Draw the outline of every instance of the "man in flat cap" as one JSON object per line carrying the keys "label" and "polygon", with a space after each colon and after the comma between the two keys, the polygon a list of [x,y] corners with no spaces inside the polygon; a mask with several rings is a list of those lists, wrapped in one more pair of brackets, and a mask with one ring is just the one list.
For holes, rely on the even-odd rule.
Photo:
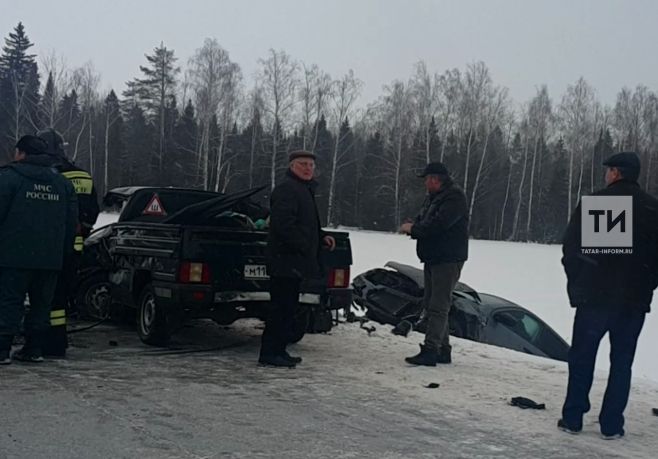
{"label": "man in flat cap", "polygon": [[449,343],[449,314],[452,303],[452,292],[458,280],[464,263],[467,259],[468,251],[468,209],[465,194],[451,179],[448,169],[438,161],[427,165],[420,177],[424,178],[427,195],[421,210],[413,223],[404,223],[399,230],[417,240],[417,254],[424,265],[424,314],[427,321],[427,327],[424,344],[420,345],[421,350],[419,354],[405,359],[408,363],[415,365],[434,366],[438,363],[451,363],[451,347]]}
{"label": "man in flat cap", "polygon": [[599,417],[599,426],[604,439],[621,438],[624,434],[624,412],[629,396],[631,380],[631,370],[638,338],[651,302],[654,289],[658,286],[658,201],[641,189],[637,182],[640,172],[640,160],[634,152],[624,152],[613,155],[604,162],[606,187],[590,196],[584,196],[572,216],[563,239],[563,263],[567,278],[567,290],[571,306],[576,308],[571,347],[568,359],[569,374],[567,393],[557,428],[569,433],[579,433],[583,426],[583,415],[590,410],[589,392],[592,384],[596,357],[600,341],[608,332],[611,346],[609,378]]}
{"label": "man in flat cap", "polygon": [[332,250],[336,247],[334,238],[323,233],[315,200],[315,191],[318,183],[314,180],[315,156],[312,152],[301,150],[289,154],[289,168],[283,181],[273,189],[270,200],[270,229],[267,248],[268,272],[270,276],[270,291],[272,307],[263,333],[259,360],[261,364],[282,367],[292,367],[301,362],[301,357],[291,357],[286,350],[292,331],[295,313],[299,306],[300,285],[303,279],[318,277],[320,273],[320,249],[323,244]]}

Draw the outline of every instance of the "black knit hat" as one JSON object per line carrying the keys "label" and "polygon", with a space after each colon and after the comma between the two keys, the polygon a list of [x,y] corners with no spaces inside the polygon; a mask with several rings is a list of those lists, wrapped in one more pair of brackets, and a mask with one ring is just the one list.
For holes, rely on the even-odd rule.
{"label": "black knit hat", "polygon": [[25,135],[16,143],[15,148],[24,153],[28,155],[34,155],[47,154],[48,146],[46,142],[42,139],[36,136],[30,135]]}
{"label": "black knit hat", "polygon": [[422,173],[417,176],[423,178],[429,175],[433,175],[448,176],[450,175],[449,171],[443,163],[439,162],[432,162],[427,165]]}

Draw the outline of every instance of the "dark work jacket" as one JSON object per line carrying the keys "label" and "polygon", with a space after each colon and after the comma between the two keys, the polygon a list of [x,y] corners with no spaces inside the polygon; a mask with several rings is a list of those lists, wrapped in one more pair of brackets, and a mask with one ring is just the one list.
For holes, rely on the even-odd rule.
{"label": "dark work jacket", "polygon": [[55,163],[55,167],[73,184],[78,200],[78,219],[80,226],[78,230],[78,235],[86,238],[93,228],[99,214],[99,207],[97,195],[92,179],[89,173],[83,169],[77,166],[65,158],[58,158]]}
{"label": "dark work jacket", "polygon": [[73,185],[52,166],[53,159],[46,155],[28,156],[20,162],[14,162],[0,168],[0,268],[61,270],[64,255],[73,250],[74,235],[77,224],[77,200]]}
{"label": "dark work jacket", "polygon": [[633,243],[632,254],[589,254],[581,252],[582,220],[580,202],[571,218],[563,239],[563,256],[562,261],[567,277],[567,288],[570,302],[573,307],[623,307],[644,312],[649,312],[654,289],[658,286],[658,200],[643,191],[637,183],[629,180],[620,180],[599,191],[595,192],[592,196],[633,196]]}
{"label": "dark work jacket", "polygon": [[323,234],[314,195],[317,185],[316,181],[303,181],[288,170],[285,179],[272,190],[271,200],[270,229],[267,249],[268,271],[271,276],[280,277],[310,278],[319,276],[320,272],[319,256]]}
{"label": "dark work jacket", "polygon": [[414,222],[411,232],[411,237],[417,240],[417,255],[423,263],[430,264],[450,263],[467,261],[468,255],[468,209],[465,196],[462,190],[451,181],[446,181],[437,193],[428,194],[420,211]]}

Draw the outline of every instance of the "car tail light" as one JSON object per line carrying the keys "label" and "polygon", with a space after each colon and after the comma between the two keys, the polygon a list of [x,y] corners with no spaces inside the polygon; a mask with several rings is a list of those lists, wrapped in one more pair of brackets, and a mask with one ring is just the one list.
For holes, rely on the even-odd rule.
{"label": "car tail light", "polygon": [[211,281],[211,274],[209,265],[206,263],[190,262],[182,262],[180,266],[179,277],[180,282],[185,283],[200,283],[209,284]]}
{"label": "car tail light", "polygon": [[350,268],[341,268],[337,269],[330,270],[328,281],[328,287],[333,288],[346,288],[349,284],[350,272]]}

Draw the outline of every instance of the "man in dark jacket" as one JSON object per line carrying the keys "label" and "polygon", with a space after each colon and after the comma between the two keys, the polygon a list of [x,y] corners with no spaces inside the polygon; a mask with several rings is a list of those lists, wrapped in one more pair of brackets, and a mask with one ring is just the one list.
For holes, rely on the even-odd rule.
{"label": "man in dark jacket", "polygon": [[406,362],[415,365],[434,366],[438,363],[451,363],[451,347],[449,343],[449,314],[452,303],[452,293],[468,255],[468,211],[465,194],[452,181],[448,170],[441,162],[429,163],[420,177],[425,178],[425,186],[428,193],[420,212],[413,223],[404,223],[399,230],[417,240],[417,254],[424,265],[424,312],[427,322],[427,330],[425,336],[425,343],[420,345],[421,351],[416,356],[405,358]]}
{"label": "man in dark jacket", "polygon": [[48,144],[48,154],[52,157],[57,170],[73,184],[76,193],[78,202],[78,225],[73,246],[74,250],[67,253],[57,284],[51,314],[51,328],[45,335],[43,351],[45,355],[64,357],[67,349],[66,318],[70,314],[77,285],[77,272],[84,245],[84,241],[93,228],[99,213],[98,199],[91,175],[83,169],[75,165],[68,159],[64,148],[66,144],[63,137],[52,127],[38,132],[38,136]]}
{"label": "man in dark jacket", "polygon": [[13,357],[19,360],[34,362],[42,361],[41,345],[44,331],[49,327],[49,315],[58,275],[66,252],[72,250],[77,218],[77,200],[73,186],[52,167],[52,158],[47,155],[45,142],[34,136],[23,136],[16,145],[15,161],[0,169],[0,363],[10,363],[9,355],[13,338],[19,329],[24,310],[25,295],[29,293],[30,305],[25,317],[24,324],[26,340],[22,349],[14,353]]}
{"label": "man in dark jacket", "polygon": [[315,155],[307,151],[294,151],[289,156],[290,166],[285,178],[272,192],[271,199],[270,230],[267,249],[268,261],[268,272],[270,276],[270,291],[272,307],[263,333],[259,360],[261,364],[286,367],[292,367],[301,362],[301,357],[291,357],[286,350],[289,338],[292,334],[294,315],[299,305],[300,286],[303,279],[318,277],[320,273],[319,255],[322,243],[332,250],[336,247],[334,238],[323,234],[314,195],[318,183],[314,181]]}
{"label": "man in dark jacket", "polygon": [[640,160],[636,154],[626,152],[613,155],[603,163],[607,168],[605,178],[606,188],[582,199],[572,216],[564,237],[562,262],[567,276],[567,288],[571,306],[576,308],[571,348],[569,354],[569,374],[567,394],[558,428],[570,433],[579,433],[582,429],[583,415],[590,410],[589,396],[599,343],[605,333],[609,333],[611,348],[609,378],[599,418],[601,433],[605,439],[619,438],[624,435],[624,412],[630,392],[631,370],[638,338],[652,299],[653,291],[658,284],[658,201],[640,188],[637,182],[640,171]]}

